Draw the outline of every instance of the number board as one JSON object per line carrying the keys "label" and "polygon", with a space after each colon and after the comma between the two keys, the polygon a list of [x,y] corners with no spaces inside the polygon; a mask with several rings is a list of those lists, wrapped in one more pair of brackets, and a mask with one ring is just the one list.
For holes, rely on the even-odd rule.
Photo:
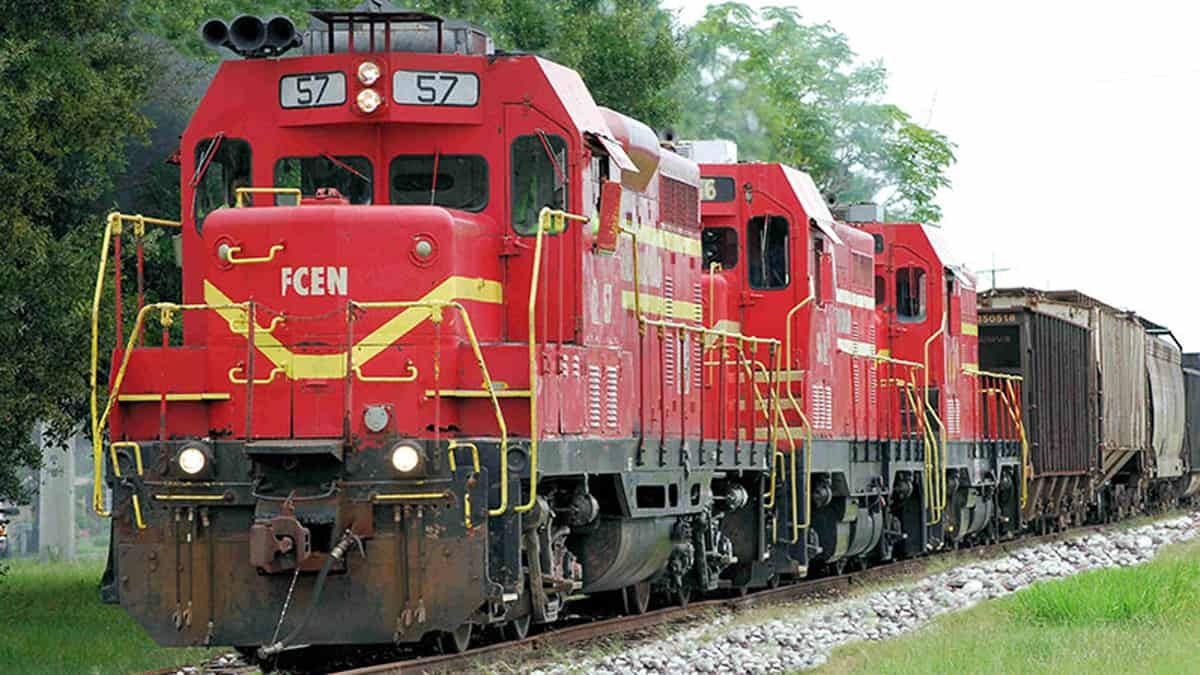
{"label": "number board", "polygon": [[479,101],[479,79],[474,73],[397,70],[393,76],[393,98],[395,103],[406,105],[457,106],[469,107],[477,105]]}
{"label": "number board", "polygon": [[280,79],[280,106],[286,109],[307,108],[340,105],[345,103],[347,94],[346,77],[343,72],[326,72],[289,75]]}
{"label": "number board", "polygon": [[725,202],[734,201],[736,190],[735,181],[730,177],[702,177],[701,182],[701,191],[702,201]]}

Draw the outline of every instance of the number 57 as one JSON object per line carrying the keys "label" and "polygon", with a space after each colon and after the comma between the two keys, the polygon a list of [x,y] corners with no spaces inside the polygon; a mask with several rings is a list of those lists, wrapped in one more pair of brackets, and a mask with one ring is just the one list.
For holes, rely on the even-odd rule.
{"label": "number 57", "polygon": [[[423,74],[417,76],[416,82],[419,93],[417,99],[420,103],[442,105],[446,104],[458,83],[458,76],[451,74]],[[439,86],[445,86],[444,92],[439,92]]]}

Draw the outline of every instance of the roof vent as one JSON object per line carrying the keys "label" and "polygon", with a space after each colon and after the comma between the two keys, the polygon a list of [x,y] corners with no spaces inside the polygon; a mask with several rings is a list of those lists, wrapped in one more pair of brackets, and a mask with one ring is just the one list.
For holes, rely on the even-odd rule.
{"label": "roof vent", "polygon": [[313,10],[308,13],[314,18],[305,34],[304,55],[319,55],[339,53],[402,52],[475,55],[490,55],[495,49],[489,36],[479,28],[462,21],[448,21],[439,16],[423,12],[396,8],[386,0],[367,0],[351,10]]}
{"label": "roof vent", "polygon": [[715,139],[717,140],[684,140],[675,142],[675,151],[684,157],[697,163],[714,164],[736,164],[738,160],[738,148],[734,141]]}
{"label": "roof vent", "polygon": [[849,223],[879,223],[886,222],[884,207],[880,204],[869,202],[860,202],[848,206],[846,210],[845,221]]}

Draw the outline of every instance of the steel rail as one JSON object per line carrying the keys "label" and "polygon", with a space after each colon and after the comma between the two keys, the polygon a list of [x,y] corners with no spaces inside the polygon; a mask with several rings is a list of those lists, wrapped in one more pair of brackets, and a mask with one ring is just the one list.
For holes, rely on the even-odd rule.
{"label": "steel rail", "polygon": [[[936,554],[898,561],[852,573],[803,581],[732,598],[720,598],[692,603],[685,607],[669,607],[639,615],[621,616],[559,628],[550,627],[544,632],[519,641],[501,642],[475,648],[463,653],[431,656],[361,667],[334,673],[334,675],[388,675],[451,672],[479,672],[491,663],[546,654],[549,647],[559,647],[627,635],[665,624],[696,620],[711,610],[737,611],[762,606],[793,603],[801,600],[843,596],[860,587],[924,572],[929,565],[951,550],[945,550]],[[962,549],[975,555],[976,560],[995,558],[1027,547],[1095,533],[1121,524],[1097,524],[1042,535],[1013,539]]]}

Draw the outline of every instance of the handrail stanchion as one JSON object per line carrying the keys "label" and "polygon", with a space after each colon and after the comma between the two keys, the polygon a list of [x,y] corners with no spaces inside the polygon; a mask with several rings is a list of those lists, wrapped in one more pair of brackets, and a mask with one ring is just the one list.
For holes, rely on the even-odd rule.
{"label": "handrail stanchion", "polygon": [[[96,281],[91,308],[91,319],[90,408],[92,426],[93,458],[93,511],[101,517],[107,517],[112,514],[104,508],[102,479],[103,469],[103,424],[99,424],[99,387],[98,383],[99,319],[100,307],[102,300],[110,245],[113,241],[114,235],[119,239],[123,222],[135,222],[160,226],[180,228],[182,224],[178,221],[128,215],[113,211],[106,217]],[[115,266],[120,267],[120,260],[116,259]]]}

